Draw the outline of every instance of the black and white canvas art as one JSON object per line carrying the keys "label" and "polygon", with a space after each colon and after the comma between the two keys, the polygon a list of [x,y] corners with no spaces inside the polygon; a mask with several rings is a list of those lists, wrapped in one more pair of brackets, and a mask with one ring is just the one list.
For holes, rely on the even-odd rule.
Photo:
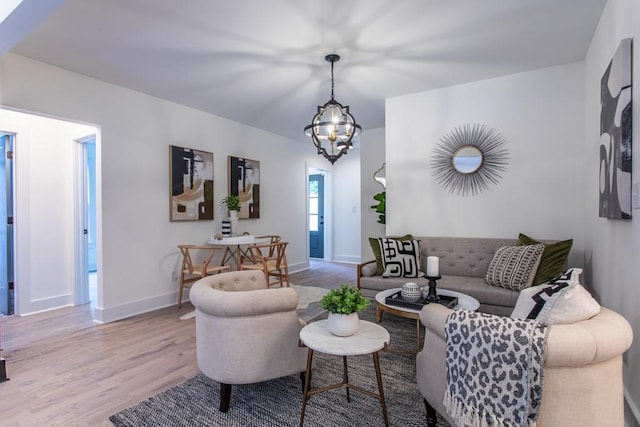
{"label": "black and white canvas art", "polygon": [[240,210],[237,217],[241,219],[256,218],[260,218],[260,165],[259,161],[243,158],[228,156],[229,180],[229,185],[228,194],[238,196],[240,200]]}
{"label": "black and white canvas art", "polygon": [[214,220],[214,191],[213,180],[214,174],[213,153],[177,146],[169,146],[170,162],[170,221]]}
{"label": "black and white canvas art", "polygon": [[601,79],[601,101],[599,167],[599,217],[615,219],[632,219],[631,197],[632,151],[632,39],[628,38],[621,41],[619,46]]}

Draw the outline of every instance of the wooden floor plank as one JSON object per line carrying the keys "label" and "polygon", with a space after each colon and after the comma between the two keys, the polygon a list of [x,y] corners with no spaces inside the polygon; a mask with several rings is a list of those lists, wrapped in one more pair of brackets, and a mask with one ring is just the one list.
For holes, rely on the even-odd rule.
{"label": "wooden floor plank", "polygon": [[[0,425],[4,427],[79,426],[112,426],[107,417],[115,413],[185,381],[198,373],[195,349],[195,324],[193,320],[179,320],[180,316],[191,311],[194,307],[185,303],[182,308],[170,307],[103,325],[95,324],[92,318],[91,305],[82,306],[68,307],[24,317],[9,316],[3,319],[3,355],[7,361],[7,371],[10,381],[0,384]],[[300,285],[334,288],[343,283],[355,284],[355,265],[311,261],[311,269],[290,275],[291,282]]]}

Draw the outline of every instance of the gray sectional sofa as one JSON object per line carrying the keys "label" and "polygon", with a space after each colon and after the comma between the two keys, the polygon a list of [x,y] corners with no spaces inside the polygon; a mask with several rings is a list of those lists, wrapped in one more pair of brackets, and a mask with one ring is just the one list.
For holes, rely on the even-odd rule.
{"label": "gray sectional sofa", "polygon": [[[518,239],[447,237],[424,237],[414,236],[415,241],[420,239],[421,265],[424,272],[427,256],[436,256],[440,259],[439,263],[441,279],[437,283],[439,288],[462,292],[476,298],[480,303],[479,311],[501,315],[510,315],[516,303],[519,292],[504,288],[489,285],[484,281],[484,276],[497,249],[503,246],[517,246]],[[377,268],[376,261],[372,260],[359,264],[357,268],[357,285],[362,291],[365,296],[372,297],[380,291],[392,288],[399,288],[407,282],[414,282],[421,286],[425,286],[429,283],[423,278],[384,278],[376,273]],[[542,241],[547,244],[555,241]]]}

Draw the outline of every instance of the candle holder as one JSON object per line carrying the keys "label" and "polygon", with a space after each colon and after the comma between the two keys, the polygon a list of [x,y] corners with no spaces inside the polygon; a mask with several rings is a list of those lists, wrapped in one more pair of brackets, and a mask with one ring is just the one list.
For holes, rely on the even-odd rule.
{"label": "candle holder", "polygon": [[436,288],[437,282],[441,277],[440,275],[436,276],[426,276],[422,276],[427,279],[429,283],[428,286],[428,292],[426,296],[424,296],[425,301],[430,302],[428,303],[435,302],[439,302],[440,298],[437,294]]}

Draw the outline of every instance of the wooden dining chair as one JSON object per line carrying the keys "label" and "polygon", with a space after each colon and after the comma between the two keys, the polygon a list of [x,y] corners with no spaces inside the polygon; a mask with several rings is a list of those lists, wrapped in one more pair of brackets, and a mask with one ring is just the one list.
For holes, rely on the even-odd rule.
{"label": "wooden dining chair", "polygon": [[[261,236],[256,236],[257,241],[258,240],[265,240],[265,243],[273,244],[277,243],[281,241],[281,236],[279,235],[263,235]],[[273,246],[269,249],[268,258],[274,258],[275,254],[275,246]],[[266,241],[267,239],[268,241],[267,243]]]}
{"label": "wooden dining chair", "polygon": [[178,302],[177,307],[181,309],[184,288],[190,288],[194,282],[204,277],[219,273],[225,271],[231,271],[230,265],[210,265],[217,251],[224,249],[220,247],[204,245],[205,246],[193,245],[177,245],[182,254],[182,262],[179,286]]}
{"label": "wooden dining chair", "polygon": [[269,244],[262,244],[250,245],[247,249],[248,255],[241,255],[240,266],[240,270],[263,270],[268,286],[279,283],[281,287],[289,287],[289,281],[288,267],[286,255],[286,249],[288,242],[281,242]]}

